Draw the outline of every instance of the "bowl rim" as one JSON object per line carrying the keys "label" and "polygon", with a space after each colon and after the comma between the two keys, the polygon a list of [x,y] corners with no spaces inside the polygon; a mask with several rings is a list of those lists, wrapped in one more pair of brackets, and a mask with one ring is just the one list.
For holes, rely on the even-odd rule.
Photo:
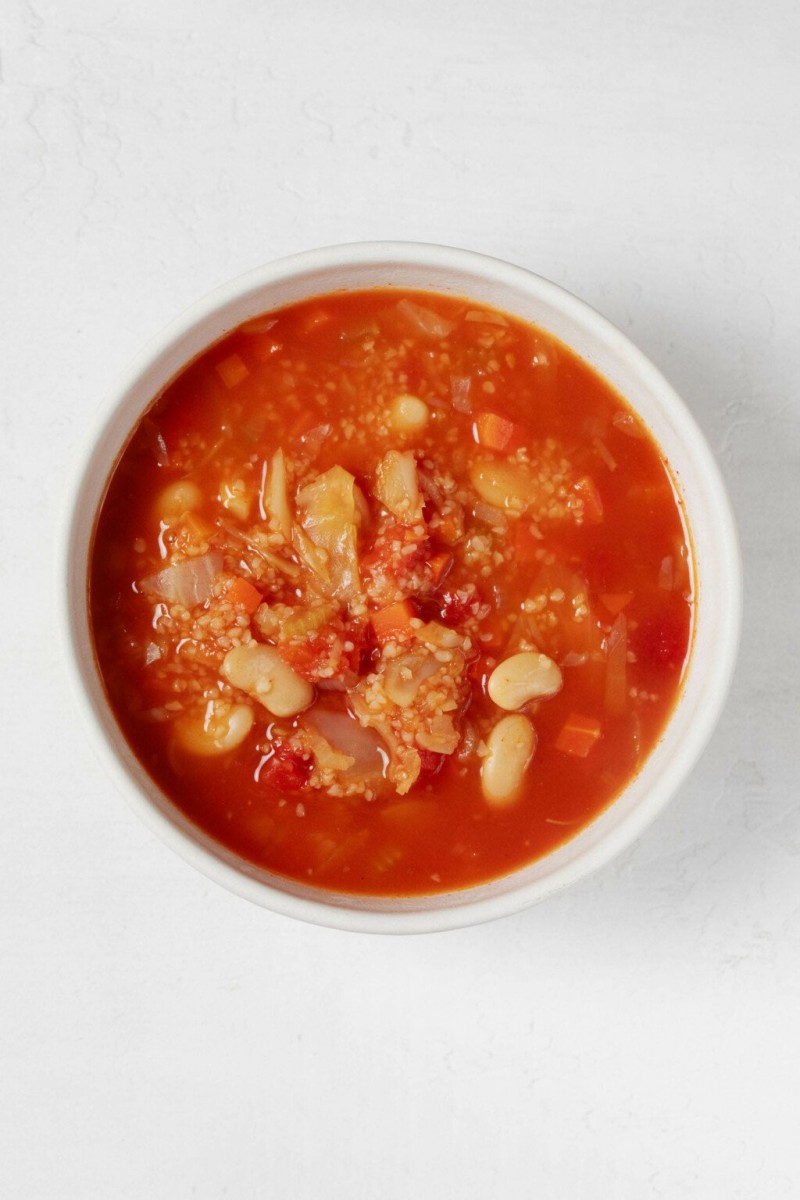
{"label": "bowl rim", "polygon": [[[530,270],[478,252],[440,244],[411,241],[368,241],[325,246],[276,259],[221,284],[195,301],[147,341],[116,380],[86,426],[68,485],[58,533],[58,620],[62,655],[72,694],[94,750],[114,784],[144,823],[164,842],[201,873],[240,896],[277,913],[317,925],[358,932],[389,933],[438,932],[475,925],[520,911],[600,869],[633,843],[662,810],[692,770],[713,733],[723,709],[734,672],[741,632],[742,568],[735,523],[722,476],[704,436],[683,400],[649,359],[609,320],[569,291]],[[391,908],[366,906],[386,897],[345,897],[318,889],[294,890],[281,878],[273,885],[248,873],[248,864],[234,865],[235,857],[204,835],[188,834],[181,821],[166,817],[142,791],[104,730],[85,675],[91,671],[99,679],[96,663],[84,663],[80,643],[81,616],[86,617],[86,561],[76,554],[82,523],[81,503],[97,453],[120,412],[155,363],[194,328],[244,297],[293,279],[356,266],[379,266],[382,262],[473,276],[536,296],[552,310],[585,329],[614,356],[626,359],[630,368],[665,405],[705,479],[728,603],[716,626],[717,668],[705,682],[702,710],[655,783],[633,810],[597,841],[541,879],[513,887],[514,872],[501,878],[512,885],[494,894],[476,896],[486,885],[435,895],[436,907],[424,907],[426,897],[399,898]]]}

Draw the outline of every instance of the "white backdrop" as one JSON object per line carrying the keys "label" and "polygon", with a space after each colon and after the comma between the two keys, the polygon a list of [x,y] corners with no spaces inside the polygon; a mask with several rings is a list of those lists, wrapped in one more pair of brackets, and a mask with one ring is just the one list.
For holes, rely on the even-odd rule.
{"label": "white backdrop", "polygon": [[[0,857],[0,1192],[18,1200],[258,1197],[392,1200],[786,1198],[800,1194],[796,1096],[800,1062],[800,814],[798,810],[798,505],[800,401],[800,10],[794,0],[604,0],[340,2],[4,0],[0,8],[0,346],[0,578],[3,739]],[[646,351],[688,401],[720,460],[739,521],[747,576],[744,642],[731,700],[712,745],[670,809],[631,852],[588,882],[524,915],[458,933],[395,940],[313,929],[256,909],[203,880],[151,837],[107,783],[70,708],[54,625],[54,545],[65,485],[84,425],[130,357],[162,324],[210,287],[262,261],[314,245],[381,237],[441,241],[498,255],[558,281],[600,309]]]}

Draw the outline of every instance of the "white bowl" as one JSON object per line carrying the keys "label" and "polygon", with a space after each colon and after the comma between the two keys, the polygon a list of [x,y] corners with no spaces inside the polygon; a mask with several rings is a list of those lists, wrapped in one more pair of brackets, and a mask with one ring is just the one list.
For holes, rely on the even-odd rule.
{"label": "white bowl", "polygon": [[[690,772],[708,740],[723,707],[735,661],[740,626],[741,576],[735,529],[722,481],[706,442],[684,404],[651,363],[622,334],[588,306],[559,287],[523,269],[472,252],[433,245],[388,242],[355,244],[311,251],[272,263],[221,287],[195,304],[147,345],[109,397],[87,447],[71,500],[64,542],[64,616],[69,665],[79,703],[96,748],[124,796],[156,834],[203,873],[242,896],[275,911],[322,925],[386,933],[437,931],[473,924],[519,911],[596,870],[629,845],[656,816]],[[696,613],[693,646],[680,699],[663,736],[639,774],[611,805],[568,843],[529,866],[486,884],[445,894],[404,898],[354,896],[324,891],[287,880],[241,860],[198,829],[160,792],[128,748],[107,703],[93,652],[87,609],[87,570],[94,520],[110,472],[137,419],[171,378],[199,352],[239,324],[267,310],[331,291],[391,285],[463,295],[534,322],[574,349],[627,399],[649,428],[670,463],[688,515],[697,573]]]}

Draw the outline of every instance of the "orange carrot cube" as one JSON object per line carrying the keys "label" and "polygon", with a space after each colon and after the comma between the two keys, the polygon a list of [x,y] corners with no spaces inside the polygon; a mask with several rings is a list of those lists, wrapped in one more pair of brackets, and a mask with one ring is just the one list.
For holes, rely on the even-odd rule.
{"label": "orange carrot cube", "polygon": [[411,636],[412,632],[411,621],[416,615],[416,611],[412,603],[406,599],[392,604],[371,614],[370,619],[377,641],[382,645],[390,641],[402,640]]}
{"label": "orange carrot cube", "polygon": [[233,604],[242,608],[249,614],[253,613],[260,605],[264,599],[261,592],[244,578],[238,577],[233,580],[226,593],[227,599]]}
{"label": "orange carrot cube", "polygon": [[474,424],[473,431],[475,439],[481,446],[497,451],[502,451],[508,448],[518,429],[513,422],[492,411],[485,410],[477,413]]}
{"label": "orange carrot cube", "polygon": [[233,354],[216,364],[216,371],[227,388],[232,388],[247,378],[250,373],[248,368],[242,359],[238,354]]}
{"label": "orange carrot cube", "polygon": [[601,723],[594,718],[576,713],[572,713],[567,719],[556,740],[555,747],[560,752],[583,758],[587,756],[601,735]]}

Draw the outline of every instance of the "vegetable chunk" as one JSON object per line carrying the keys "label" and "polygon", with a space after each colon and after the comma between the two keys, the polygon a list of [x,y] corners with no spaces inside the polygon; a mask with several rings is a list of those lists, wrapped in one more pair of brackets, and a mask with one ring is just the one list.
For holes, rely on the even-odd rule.
{"label": "vegetable chunk", "polygon": [[319,552],[319,568],[315,572],[324,592],[337,599],[347,600],[353,597],[360,587],[357,541],[357,520],[354,476],[336,465],[304,487],[298,494],[296,499],[299,521],[303,533]]}

